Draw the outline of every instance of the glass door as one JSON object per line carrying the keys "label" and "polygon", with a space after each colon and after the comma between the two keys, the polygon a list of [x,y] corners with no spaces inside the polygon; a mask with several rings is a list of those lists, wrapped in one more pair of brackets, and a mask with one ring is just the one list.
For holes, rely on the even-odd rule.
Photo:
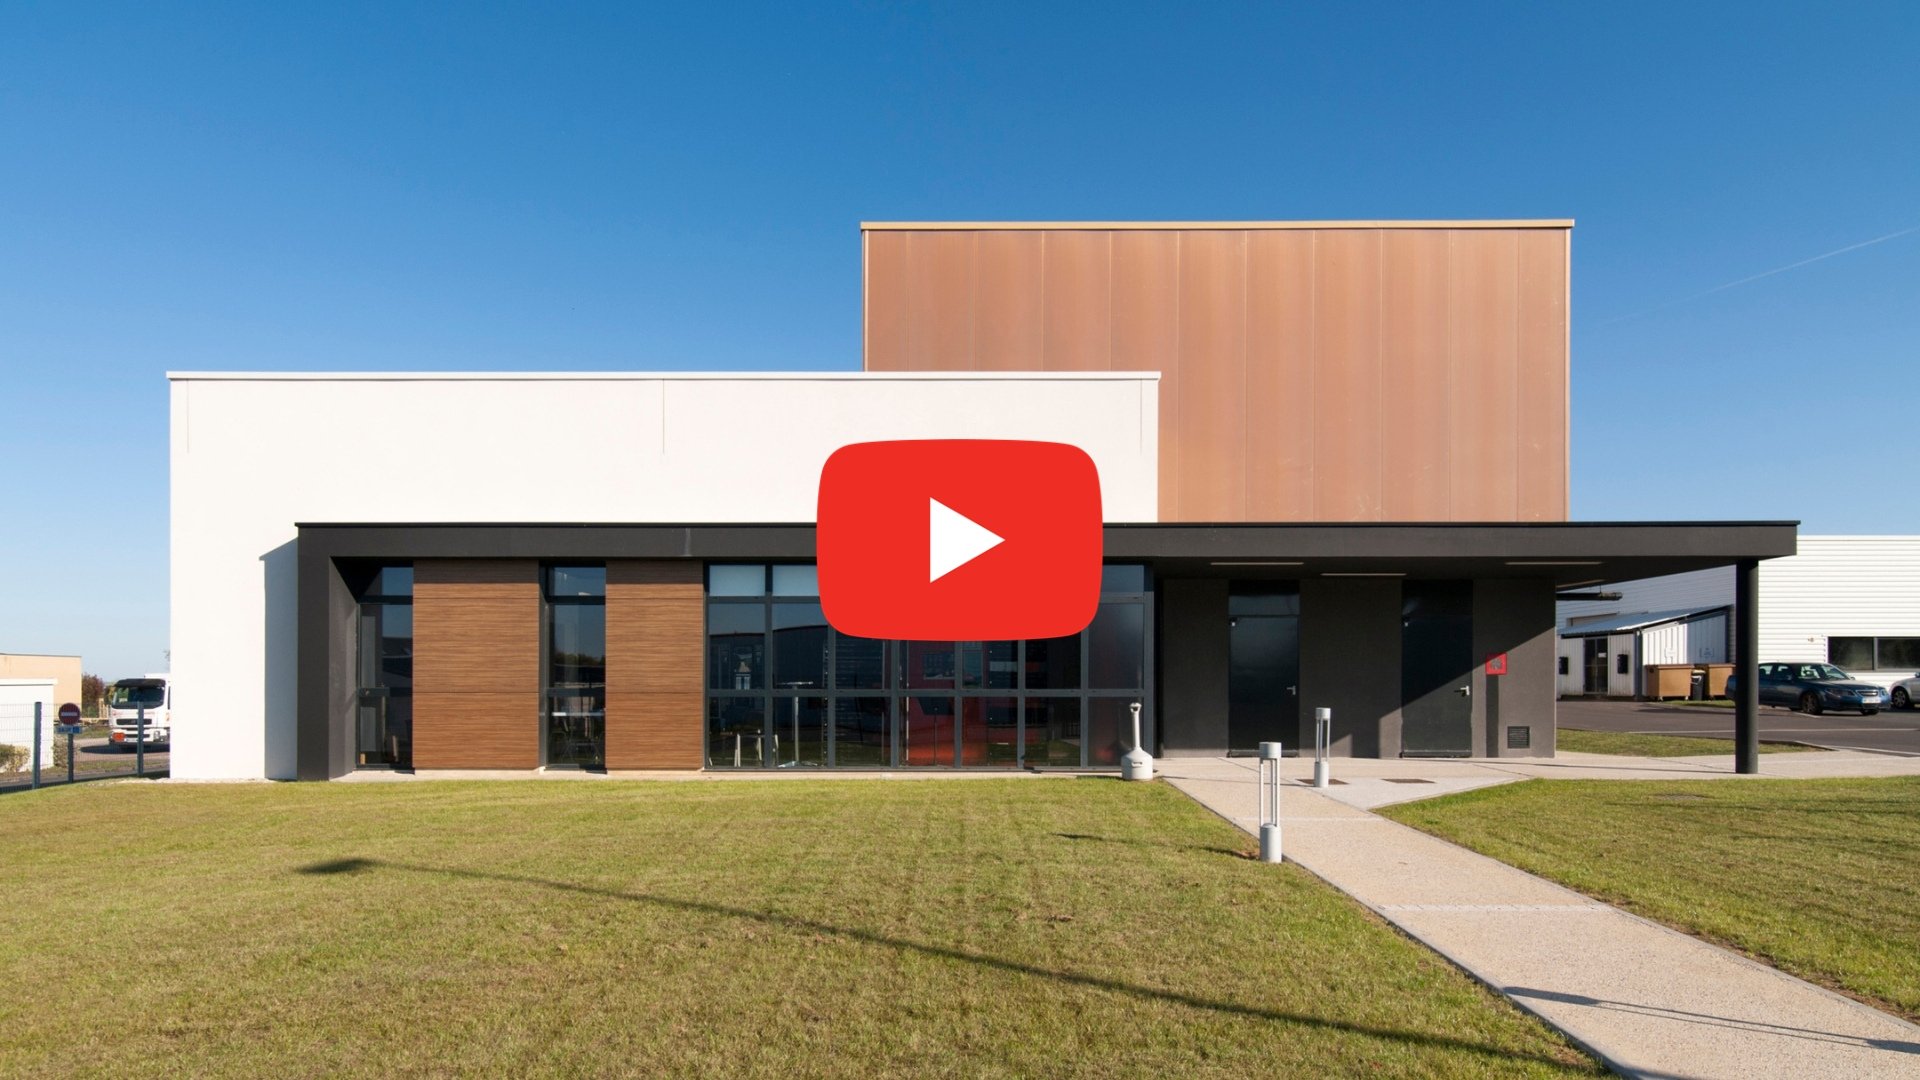
{"label": "glass door", "polygon": [[412,571],[410,567],[387,567],[374,572],[358,607],[357,632],[355,718],[355,765],[411,769],[412,637]]}

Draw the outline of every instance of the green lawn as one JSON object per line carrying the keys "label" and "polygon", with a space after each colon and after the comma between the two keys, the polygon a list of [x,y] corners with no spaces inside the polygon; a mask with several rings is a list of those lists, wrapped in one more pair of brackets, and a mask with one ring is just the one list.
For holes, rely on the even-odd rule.
{"label": "green lawn", "polygon": [[[1735,747],[1730,739],[1583,730],[1574,728],[1559,727],[1556,736],[1556,749],[1571,752],[1660,757],[1673,757],[1699,755],[1732,754]],[[1759,747],[1761,753],[1808,751],[1816,748],[1790,743],[1762,742]]]}
{"label": "green lawn", "polygon": [[640,1073],[694,1075],[1379,1075],[1596,1074],[1597,1067],[1563,1040],[1300,869],[1250,861],[1251,840],[1167,786],[1100,779],[931,781],[548,782],[255,785],[92,784],[0,798],[5,899],[0,916],[0,1075],[169,1073],[231,1075]]}
{"label": "green lawn", "polygon": [[1871,779],[1667,781],[1530,781],[1387,808],[1381,813],[1661,922],[1740,949],[1791,972],[1920,1020],[1920,777]]}

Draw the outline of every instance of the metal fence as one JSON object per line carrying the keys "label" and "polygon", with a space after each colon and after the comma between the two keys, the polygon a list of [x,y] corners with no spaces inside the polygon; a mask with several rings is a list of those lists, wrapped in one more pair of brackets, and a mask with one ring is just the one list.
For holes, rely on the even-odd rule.
{"label": "metal fence", "polygon": [[103,721],[86,721],[77,735],[62,734],[57,730],[58,718],[52,707],[32,704],[0,703],[0,791],[120,777],[159,777],[167,774],[170,747],[164,744],[143,745],[129,732],[117,743]]}

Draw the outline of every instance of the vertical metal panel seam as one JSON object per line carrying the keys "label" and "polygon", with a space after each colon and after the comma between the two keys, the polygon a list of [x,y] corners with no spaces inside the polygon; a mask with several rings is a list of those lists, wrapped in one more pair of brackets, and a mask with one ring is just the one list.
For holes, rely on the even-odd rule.
{"label": "vertical metal panel seam", "polygon": [[1376,244],[1375,326],[1373,376],[1373,390],[1375,414],[1376,462],[1372,511],[1368,520],[1382,521],[1385,516],[1384,484],[1386,443],[1384,433],[1387,420],[1385,405],[1384,354],[1385,269],[1386,255],[1383,231],[1375,231]]}
{"label": "vertical metal panel seam", "polygon": [[862,228],[861,235],[861,265],[862,347],[862,371],[870,371],[870,313],[871,309],[869,275],[870,249],[870,233]]}
{"label": "vertical metal panel seam", "polygon": [[1240,336],[1240,359],[1242,379],[1241,404],[1242,420],[1240,454],[1241,458],[1242,502],[1237,519],[1242,521],[1251,520],[1251,469],[1247,467],[1251,456],[1250,413],[1248,398],[1250,355],[1248,346],[1250,310],[1250,235],[1243,230],[1240,235],[1242,261],[1240,270],[1242,293],[1242,324]]}
{"label": "vertical metal panel seam", "polygon": [[1307,510],[1310,520],[1320,520],[1317,477],[1319,469],[1318,418],[1319,406],[1318,391],[1319,338],[1317,295],[1321,271],[1318,260],[1318,231],[1309,234],[1309,293],[1307,311],[1309,325],[1307,362],[1305,366],[1307,374],[1307,422],[1309,434],[1307,441]]}
{"label": "vertical metal panel seam", "polygon": [[1047,290],[1047,243],[1049,232],[1043,231],[1039,234],[1040,254],[1040,302],[1039,306],[1040,354],[1038,364],[1040,370],[1051,370],[1047,356],[1048,299]]}
{"label": "vertical metal panel seam", "polygon": [[964,366],[968,370],[981,370],[981,362],[977,352],[977,344],[978,250],[979,232],[969,234],[966,260],[968,299],[968,332],[967,355],[970,361]]}
{"label": "vertical metal panel seam", "polygon": [[1444,292],[1442,307],[1446,321],[1443,360],[1446,372],[1445,415],[1444,428],[1448,459],[1444,477],[1447,487],[1445,507],[1446,519],[1456,521],[1460,519],[1453,483],[1456,419],[1452,410],[1455,372],[1454,360],[1452,271],[1455,236],[1451,229],[1445,233],[1445,249],[1443,253],[1441,278]]}
{"label": "vertical metal panel seam", "polygon": [[[1184,346],[1183,335],[1183,263],[1185,234],[1175,233],[1175,270],[1173,283],[1175,338],[1172,360],[1176,367],[1180,366],[1179,361]],[[1178,461],[1172,473],[1174,490],[1171,517],[1175,521],[1184,520],[1179,510],[1179,496],[1181,481]],[[1175,427],[1180,429],[1183,442],[1190,437],[1181,424],[1179,408],[1179,396],[1176,390],[1174,406]]]}
{"label": "vertical metal panel seam", "polygon": [[1564,240],[1563,259],[1563,310],[1562,314],[1563,344],[1563,452],[1561,466],[1563,475],[1561,520],[1571,520],[1571,333],[1571,229],[1562,232]]}
{"label": "vertical metal panel seam", "polygon": [[[1521,414],[1520,387],[1522,361],[1520,355],[1520,335],[1522,287],[1523,274],[1519,233],[1511,233],[1514,255],[1513,294],[1515,304],[1510,322],[1512,368],[1511,383],[1513,429],[1516,443],[1521,442],[1519,435]],[[1523,520],[1521,502],[1522,452],[1526,447],[1517,445],[1514,465],[1512,507],[1509,520],[1518,521]]]}

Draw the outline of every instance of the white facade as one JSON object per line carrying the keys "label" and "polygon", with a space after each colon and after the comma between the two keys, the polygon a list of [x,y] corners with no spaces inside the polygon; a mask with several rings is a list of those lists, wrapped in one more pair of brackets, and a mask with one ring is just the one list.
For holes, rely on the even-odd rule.
{"label": "white facade", "polygon": [[[1596,691],[1610,697],[1633,697],[1643,692],[1642,669],[1643,665],[1727,663],[1731,660],[1729,641],[1730,624],[1726,613],[1689,618],[1674,618],[1638,628],[1627,628],[1606,635],[1607,679],[1604,687]],[[1600,639],[1598,634],[1587,637],[1560,637],[1556,652],[1565,671],[1557,676],[1558,693],[1564,697],[1588,694],[1585,673],[1586,641]],[[1620,657],[1626,657],[1625,671],[1621,671]]]}
{"label": "white facade", "polygon": [[[1759,661],[1828,660],[1831,638],[1920,638],[1920,535],[1865,535],[1857,536],[1800,536],[1797,555],[1759,563]],[[1731,605],[1734,599],[1734,573],[1731,567],[1604,586],[1623,595],[1620,601],[1565,601],[1558,606],[1562,627],[1638,612]],[[1861,679],[1886,685],[1915,674],[1917,667],[1876,667],[1842,665]]]}
{"label": "white facade", "polygon": [[[290,778],[294,776],[296,523],[812,523],[820,465],[841,444],[881,439],[986,438],[1062,441],[1085,449],[1099,469],[1105,520],[1149,523],[1157,518],[1157,372],[1096,373],[550,374],[171,374],[171,646],[175,719],[171,772],[182,778]],[[1043,482],[1045,478],[1012,476],[1008,483]]]}

